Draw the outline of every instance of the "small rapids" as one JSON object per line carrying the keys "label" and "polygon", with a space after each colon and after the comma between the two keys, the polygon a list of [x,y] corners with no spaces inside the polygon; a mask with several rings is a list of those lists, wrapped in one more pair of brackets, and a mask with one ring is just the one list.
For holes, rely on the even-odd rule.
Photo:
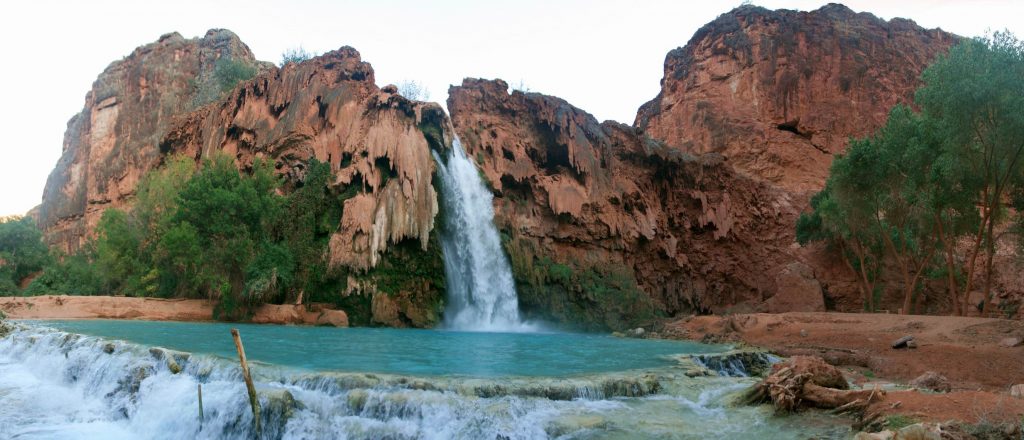
{"label": "small rapids", "polygon": [[[849,432],[833,420],[809,418],[773,418],[768,408],[729,407],[729,396],[751,383],[749,379],[721,378],[688,379],[674,368],[556,378],[511,377],[507,378],[422,377],[367,373],[316,372],[260,363],[252,363],[262,409],[262,438],[310,439],[323,438],[358,439],[470,439],[753,438],[793,438],[798,437],[841,438]],[[135,438],[176,439],[252,439],[253,422],[239,368],[232,359],[187,353],[64,332],[34,324],[17,323],[8,336],[0,339],[0,438],[24,439]],[[196,387],[202,385],[204,419],[199,421]]]}

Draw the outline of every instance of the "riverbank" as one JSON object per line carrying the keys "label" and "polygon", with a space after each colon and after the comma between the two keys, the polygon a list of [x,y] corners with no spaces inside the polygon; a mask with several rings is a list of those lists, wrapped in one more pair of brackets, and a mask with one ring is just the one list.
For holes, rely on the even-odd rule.
{"label": "riverbank", "polygon": [[[168,321],[212,321],[215,302],[201,299],[172,299],[100,296],[43,295],[31,297],[0,297],[0,309],[11,319],[122,319]],[[251,318],[251,323],[270,324],[320,325],[348,327],[348,318],[344,311],[329,309],[321,305],[280,305],[266,304],[255,309]]]}
{"label": "riverbank", "polygon": [[[664,337],[712,342],[738,342],[767,349],[781,356],[808,355],[819,356],[842,370],[850,382],[863,387],[915,387],[923,391],[892,391],[882,400],[875,403],[869,411],[880,411],[887,416],[905,416],[917,421],[942,422],[953,419],[969,423],[994,422],[1020,422],[1024,414],[1024,397],[1011,396],[1011,387],[1024,382],[1024,321],[983,318],[879,314],[813,313],[794,312],[779,314],[741,314],[726,316],[695,316],[668,323],[660,333]],[[917,348],[892,349],[893,342],[905,336],[913,336]],[[943,377],[926,384],[918,379],[930,371]],[[926,385],[941,391],[924,390]]]}

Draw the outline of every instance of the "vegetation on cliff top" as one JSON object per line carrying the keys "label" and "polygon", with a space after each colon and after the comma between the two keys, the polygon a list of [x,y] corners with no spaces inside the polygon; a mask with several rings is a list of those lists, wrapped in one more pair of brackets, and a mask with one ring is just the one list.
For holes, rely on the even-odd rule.
{"label": "vegetation on cliff top", "polygon": [[[800,243],[823,240],[832,244],[856,274],[866,310],[874,310],[879,304],[883,269],[894,267],[901,279],[901,311],[910,313],[924,294],[922,283],[927,276],[945,282],[951,312],[964,315],[972,305],[985,315],[992,309],[995,245],[1004,229],[1024,226],[1024,67],[1024,43],[1008,33],[998,32],[987,38],[964,40],[922,73],[924,85],[916,92],[915,103],[920,112],[901,105],[893,109],[885,126],[869,137],[853,140],[845,154],[835,158],[824,190],[812,198],[811,212],[801,215],[795,229]],[[980,286],[983,299],[977,304],[970,304],[971,293]]]}

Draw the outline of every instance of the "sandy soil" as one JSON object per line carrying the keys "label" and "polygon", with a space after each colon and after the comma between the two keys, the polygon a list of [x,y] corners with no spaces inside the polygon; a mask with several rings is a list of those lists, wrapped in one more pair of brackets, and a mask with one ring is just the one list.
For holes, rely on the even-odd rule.
{"label": "sandy soil", "polygon": [[[205,300],[144,298],[128,297],[47,295],[32,297],[0,297],[0,309],[13,319],[123,319],[189,321],[213,321],[213,310],[215,303]],[[330,310],[318,304],[310,307],[289,305],[264,305],[254,311],[252,323],[348,326],[347,314],[340,310]]]}
{"label": "sandy soil", "polygon": [[[988,421],[1007,418],[1019,420],[1024,414],[1024,400],[1008,395],[1012,384],[1024,383],[1024,346],[1006,347],[999,343],[1009,337],[1024,337],[1024,322],[984,318],[879,314],[809,313],[785,313],[781,314],[745,314],[726,316],[699,316],[668,323],[663,330],[663,336],[708,341],[737,341],[768,349],[783,356],[800,355],[816,355],[841,368],[852,382],[867,387],[891,384],[906,385],[926,371],[934,371],[946,377],[952,389],[951,393],[924,393],[913,391],[894,391],[871,409],[883,409],[886,414],[906,414],[925,421],[943,421],[953,419],[969,422]],[[915,349],[892,349],[891,342],[905,335],[912,335],[919,346]]]}

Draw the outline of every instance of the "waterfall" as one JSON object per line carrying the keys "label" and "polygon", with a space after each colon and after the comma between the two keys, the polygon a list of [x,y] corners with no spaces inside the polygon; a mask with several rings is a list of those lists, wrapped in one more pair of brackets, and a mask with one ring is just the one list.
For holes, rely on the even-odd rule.
{"label": "waterfall", "polygon": [[457,137],[445,161],[434,151],[441,181],[441,195],[444,223],[440,239],[444,256],[447,281],[448,301],[445,317],[446,325],[451,329],[475,331],[528,331],[532,329],[520,320],[517,297],[509,262],[503,250],[498,232],[493,223],[493,195],[486,186],[476,167],[463,150]]}

